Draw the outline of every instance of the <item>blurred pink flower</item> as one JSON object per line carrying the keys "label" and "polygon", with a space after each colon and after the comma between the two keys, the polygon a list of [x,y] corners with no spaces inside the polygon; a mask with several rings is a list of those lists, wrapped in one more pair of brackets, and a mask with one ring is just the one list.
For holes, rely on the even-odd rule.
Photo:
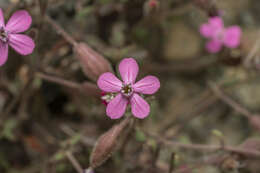
{"label": "blurred pink flower", "polygon": [[157,77],[149,75],[145,77],[139,81],[135,83],[135,82],[139,69],[137,62],[132,58],[125,58],[120,62],[119,66],[119,70],[123,83],[112,73],[108,72],[102,74],[99,78],[97,84],[100,89],[105,92],[116,93],[116,96],[108,104],[106,110],[107,115],[112,119],[117,119],[122,117],[126,110],[128,103],[130,103],[131,107],[132,114],[136,117],[142,119],[148,116],[150,109],[149,104],[138,94],[154,94],[160,87],[160,83]]}
{"label": "blurred pink flower", "polygon": [[9,45],[16,51],[20,54],[22,55],[26,55],[31,54],[35,46],[34,41],[29,37],[23,34],[17,34],[26,31],[30,26],[32,21],[31,17],[28,13],[28,12],[24,10],[20,10],[14,13],[9,20],[5,26],[3,11],[0,7],[0,66],[4,64],[6,62],[8,55],[8,45]]}
{"label": "blurred pink flower", "polygon": [[210,39],[210,41],[208,41],[206,45],[206,49],[211,53],[216,53],[220,51],[223,45],[229,48],[234,48],[238,47],[240,43],[241,31],[240,27],[238,26],[232,26],[225,28],[223,22],[223,20],[219,17],[212,17],[211,19],[210,17],[208,23],[200,25],[200,31],[201,35],[205,37]]}

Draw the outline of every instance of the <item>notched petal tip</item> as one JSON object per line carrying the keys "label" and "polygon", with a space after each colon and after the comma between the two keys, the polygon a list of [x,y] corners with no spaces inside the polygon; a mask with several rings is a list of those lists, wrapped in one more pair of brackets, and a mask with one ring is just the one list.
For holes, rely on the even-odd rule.
{"label": "notched petal tip", "polygon": [[135,59],[133,58],[125,58],[120,62],[119,67],[119,71],[123,81],[124,81],[125,84],[129,84],[132,83],[132,85],[135,81],[139,71],[139,68],[137,63]]}

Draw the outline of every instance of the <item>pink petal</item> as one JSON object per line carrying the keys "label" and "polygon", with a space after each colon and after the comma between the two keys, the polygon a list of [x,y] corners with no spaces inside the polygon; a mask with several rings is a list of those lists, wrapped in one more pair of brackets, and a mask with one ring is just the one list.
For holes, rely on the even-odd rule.
{"label": "pink petal", "polygon": [[11,16],[11,17],[6,25],[6,30],[12,33],[18,33],[26,31],[30,26],[32,21],[32,19],[28,12],[24,10],[20,10],[16,12]]}
{"label": "pink petal", "polygon": [[125,85],[126,84],[134,83],[138,73],[139,69],[137,62],[136,63],[135,59],[131,58],[126,58],[122,60],[119,65],[119,71],[123,81],[124,81]]}
{"label": "pink petal", "polygon": [[241,30],[239,26],[230,26],[232,27],[228,27],[225,32],[224,42],[225,46],[226,46],[230,48],[235,48],[240,45]]}
{"label": "pink petal", "polygon": [[211,26],[208,24],[202,24],[200,27],[200,34],[205,37],[208,38],[212,36],[213,35],[212,32]]}
{"label": "pink petal", "polygon": [[219,29],[223,29],[224,27],[223,21],[221,17],[215,16],[217,17],[213,17],[209,18],[209,24],[212,28]]}
{"label": "pink petal", "polygon": [[4,17],[2,9],[0,7],[0,28],[5,26],[4,19]]}
{"label": "pink petal", "polygon": [[219,17],[213,17],[209,18],[209,23],[203,26],[202,24],[201,33],[202,35],[202,31],[204,35],[202,36],[214,38],[218,38],[219,33],[221,33],[224,29],[224,25],[222,19]]}
{"label": "pink petal", "polygon": [[138,118],[143,119],[148,116],[148,115],[150,112],[150,107],[148,103],[140,96],[138,94],[134,93],[133,96],[132,96],[130,101],[131,105],[131,109],[134,116]]}
{"label": "pink petal", "polygon": [[212,40],[208,42],[207,41],[206,48],[210,53],[216,53],[220,51],[222,46],[222,43],[220,41],[216,40]]}
{"label": "pink petal", "polygon": [[108,103],[106,110],[107,115],[112,119],[117,119],[121,117],[122,117],[125,112],[128,102],[128,101],[124,96],[123,98],[122,94],[118,94],[115,98]]}
{"label": "pink petal", "polygon": [[107,73],[103,73],[99,78],[97,83],[99,88],[103,91],[108,92],[119,92],[121,90],[122,86],[122,82],[113,74],[109,72],[105,72]]}
{"label": "pink petal", "polygon": [[35,45],[34,42],[29,36],[21,34],[10,34],[9,37],[9,42],[10,46],[16,50],[16,51],[22,55],[28,55],[32,53],[34,49]]}
{"label": "pink petal", "polygon": [[137,92],[144,94],[154,94],[160,87],[160,82],[157,77],[153,76],[146,76],[146,77],[142,79],[133,85],[134,91]]}
{"label": "pink petal", "polygon": [[0,66],[1,66],[6,62],[8,55],[8,44],[2,43],[0,40]]}

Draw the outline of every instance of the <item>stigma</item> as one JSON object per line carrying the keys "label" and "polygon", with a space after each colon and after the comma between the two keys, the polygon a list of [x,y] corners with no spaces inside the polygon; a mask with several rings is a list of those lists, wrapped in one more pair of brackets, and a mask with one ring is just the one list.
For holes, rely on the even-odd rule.
{"label": "stigma", "polygon": [[8,33],[2,26],[0,29],[0,40],[4,43],[8,42],[9,38],[8,37]]}
{"label": "stigma", "polygon": [[121,91],[122,94],[127,97],[131,96],[133,93],[133,89],[131,84],[123,84]]}

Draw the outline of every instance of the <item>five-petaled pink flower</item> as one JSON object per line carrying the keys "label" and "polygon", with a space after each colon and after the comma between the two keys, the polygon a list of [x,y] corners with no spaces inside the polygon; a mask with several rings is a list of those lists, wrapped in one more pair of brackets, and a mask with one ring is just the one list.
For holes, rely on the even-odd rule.
{"label": "five-petaled pink flower", "polygon": [[27,11],[23,10],[20,10],[14,13],[9,20],[5,26],[4,17],[1,7],[0,10],[0,66],[4,64],[6,62],[8,55],[8,45],[9,45],[16,51],[22,55],[26,55],[31,54],[35,46],[34,41],[29,37],[23,34],[18,34],[25,31],[30,27],[32,20],[31,16],[29,15]]}
{"label": "five-petaled pink flower", "polygon": [[128,104],[130,104],[132,113],[135,117],[142,119],[148,116],[150,109],[149,104],[138,94],[154,94],[160,87],[160,83],[157,77],[149,75],[145,77],[139,81],[135,83],[136,78],[138,74],[139,68],[137,62],[132,58],[125,58],[120,62],[119,67],[119,72],[123,81],[122,83],[113,73],[107,72],[102,74],[99,78],[97,83],[100,89],[105,92],[112,93],[116,93],[116,96],[108,104],[106,110],[107,115],[112,119],[117,119],[123,116]]}
{"label": "five-petaled pink flower", "polygon": [[229,48],[234,48],[238,47],[240,43],[241,31],[240,27],[238,26],[232,26],[225,28],[222,19],[219,17],[212,17],[211,19],[210,17],[208,23],[204,24],[201,25],[200,30],[201,35],[202,35],[205,37],[210,39],[210,41],[208,41],[206,45],[206,49],[211,53],[215,53],[220,51],[223,45]]}

